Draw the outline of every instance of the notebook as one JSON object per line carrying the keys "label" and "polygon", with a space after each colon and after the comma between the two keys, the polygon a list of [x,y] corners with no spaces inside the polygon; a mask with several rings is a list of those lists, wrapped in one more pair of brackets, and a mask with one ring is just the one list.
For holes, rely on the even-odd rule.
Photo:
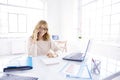
{"label": "notebook", "polygon": [[72,53],[64,57],[63,56],[63,60],[78,61],[81,62],[84,60],[87,53],[90,42],[90,40],[88,40],[87,45],[85,50],[86,51],[82,53],[80,52],[76,53]]}
{"label": "notebook", "polygon": [[10,61],[9,62],[5,68],[4,67],[3,72],[17,71],[28,70],[33,68],[32,63],[32,57],[17,57],[17,59],[13,59]]}

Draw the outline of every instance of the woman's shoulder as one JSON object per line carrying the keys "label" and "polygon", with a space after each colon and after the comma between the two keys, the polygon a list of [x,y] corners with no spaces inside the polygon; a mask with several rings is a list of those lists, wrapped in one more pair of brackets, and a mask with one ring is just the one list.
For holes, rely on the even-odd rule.
{"label": "woman's shoulder", "polygon": [[29,40],[32,39],[32,36],[29,36],[28,38]]}
{"label": "woman's shoulder", "polygon": [[32,41],[33,40],[31,35],[30,37],[29,35],[28,40],[28,41]]}

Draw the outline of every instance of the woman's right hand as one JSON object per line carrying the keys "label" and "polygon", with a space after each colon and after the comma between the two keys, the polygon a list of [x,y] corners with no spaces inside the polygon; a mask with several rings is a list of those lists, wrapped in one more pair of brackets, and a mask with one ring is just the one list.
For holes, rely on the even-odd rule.
{"label": "woman's right hand", "polygon": [[35,43],[37,41],[38,37],[38,32],[40,31],[36,30],[33,35],[33,42]]}

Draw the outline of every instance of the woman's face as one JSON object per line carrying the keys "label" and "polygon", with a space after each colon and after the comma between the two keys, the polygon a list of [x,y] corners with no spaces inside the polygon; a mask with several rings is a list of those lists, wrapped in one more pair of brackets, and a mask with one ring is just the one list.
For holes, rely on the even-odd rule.
{"label": "woman's face", "polygon": [[44,26],[42,25],[39,29],[39,34],[41,37],[49,30]]}

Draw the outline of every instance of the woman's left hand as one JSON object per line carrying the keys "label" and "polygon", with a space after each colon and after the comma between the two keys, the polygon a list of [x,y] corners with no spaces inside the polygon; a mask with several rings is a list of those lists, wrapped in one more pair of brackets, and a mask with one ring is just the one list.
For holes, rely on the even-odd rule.
{"label": "woman's left hand", "polygon": [[47,55],[49,58],[53,58],[58,57],[58,54],[57,54],[51,50],[49,50],[47,54]]}

